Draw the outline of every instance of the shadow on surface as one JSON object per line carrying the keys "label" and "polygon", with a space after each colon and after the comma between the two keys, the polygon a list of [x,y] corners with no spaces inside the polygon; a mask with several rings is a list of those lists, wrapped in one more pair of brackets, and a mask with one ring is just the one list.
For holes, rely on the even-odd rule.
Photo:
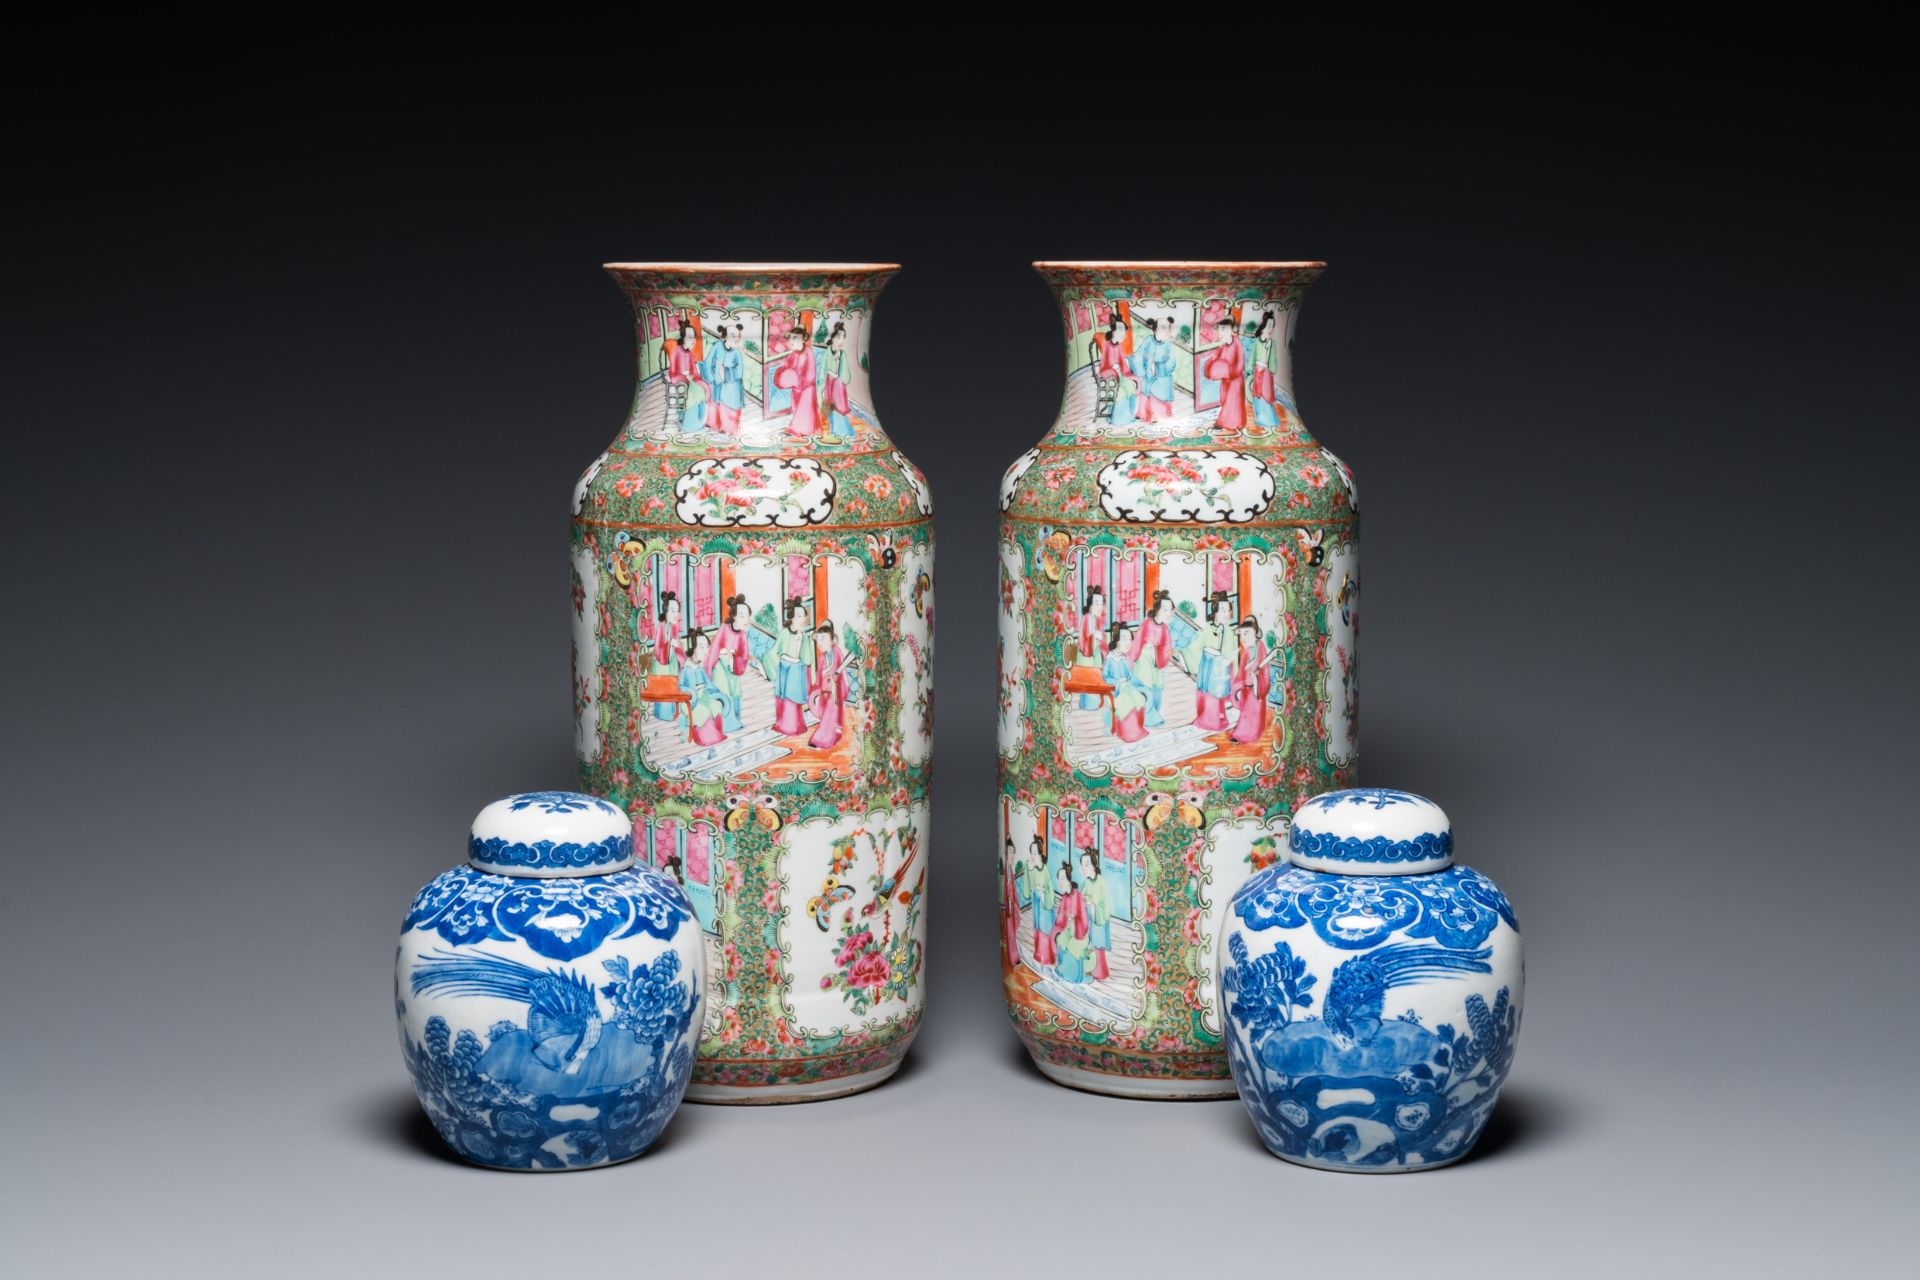
{"label": "shadow on surface", "polygon": [[1477,1143],[1456,1167],[1465,1167],[1515,1151],[1563,1140],[1578,1129],[1581,1122],[1578,1109],[1565,1097],[1531,1088],[1510,1086],[1503,1089]]}
{"label": "shadow on surface", "polygon": [[360,1128],[366,1136],[381,1144],[460,1167],[474,1167],[451,1151],[438,1135],[414,1094],[409,1089],[384,1091],[368,1101],[362,1109]]}

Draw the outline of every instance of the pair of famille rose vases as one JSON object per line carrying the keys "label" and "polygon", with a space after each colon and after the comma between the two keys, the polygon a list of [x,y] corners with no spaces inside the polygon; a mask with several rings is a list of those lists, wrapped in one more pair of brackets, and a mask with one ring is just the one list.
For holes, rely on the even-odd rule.
{"label": "pair of famille rose vases", "polygon": [[[1066,318],[1069,372],[1059,419],[1000,486],[998,698],[1000,897],[1004,992],[1017,1031],[1045,1075],[1081,1089],[1147,1099],[1243,1096],[1275,1153],[1340,1169],[1427,1167],[1465,1153],[1504,1077],[1511,1039],[1465,1064],[1488,1025],[1518,1018],[1517,934],[1498,890],[1443,888],[1464,872],[1413,859],[1407,823],[1439,812],[1404,792],[1356,792],[1357,496],[1349,469],[1305,432],[1292,393],[1290,342],[1316,263],[1040,263]],[[503,814],[482,812],[471,862],[424,889],[408,925],[436,946],[401,948],[403,1035],[423,1100],[452,1145],[481,1162],[559,1168],[638,1153],[678,1100],[789,1103],[875,1086],[898,1069],[922,1015],[931,738],[932,506],[925,478],[889,441],[872,411],[867,356],[874,302],[894,266],[614,265],[636,321],[639,380],[624,430],[576,485],[573,507],[574,708],[582,790],[501,801],[544,814],[547,846],[573,849],[603,816],[629,822],[631,871],[496,865],[483,850]],[[445,1102],[479,1082],[514,1093],[507,1134]],[[1302,836],[1339,830],[1346,858],[1313,860]],[[584,1077],[627,1101],[555,1101]],[[481,1000],[493,1037],[449,1012],[456,999]],[[571,1116],[526,1132],[520,1113]]]}

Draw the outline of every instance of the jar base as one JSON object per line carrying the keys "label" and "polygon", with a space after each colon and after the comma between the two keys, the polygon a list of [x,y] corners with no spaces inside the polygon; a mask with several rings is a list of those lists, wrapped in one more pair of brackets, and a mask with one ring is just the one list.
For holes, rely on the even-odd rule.
{"label": "jar base", "polygon": [[473,1167],[492,1172],[515,1173],[567,1173],[582,1172],[618,1166],[644,1157],[652,1148],[653,1144],[627,1155],[590,1165],[504,1165],[480,1160],[443,1143],[451,1154]]}
{"label": "jar base", "polygon": [[1368,1175],[1413,1173],[1444,1168],[1458,1162],[1470,1154],[1471,1149],[1445,1159],[1413,1164],[1399,1164],[1370,1166],[1316,1161],[1284,1154],[1268,1147],[1269,1153],[1281,1160],[1299,1167],[1326,1172]]}
{"label": "jar base", "polygon": [[1163,1101],[1199,1101],[1232,1099],[1238,1097],[1232,1079],[1165,1079],[1128,1077],[1071,1066],[1053,1064],[1034,1057],[1035,1066],[1051,1081],[1070,1088],[1103,1095],[1138,1100]]}
{"label": "jar base", "polygon": [[727,1085],[696,1082],[689,1085],[685,1098],[690,1102],[723,1105],[773,1105],[812,1102],[840,1098],[875,1088],[897,1073],[904,1061],[904,1057],[877,1069],[855,1074],[795,1084],[751,1085]]}

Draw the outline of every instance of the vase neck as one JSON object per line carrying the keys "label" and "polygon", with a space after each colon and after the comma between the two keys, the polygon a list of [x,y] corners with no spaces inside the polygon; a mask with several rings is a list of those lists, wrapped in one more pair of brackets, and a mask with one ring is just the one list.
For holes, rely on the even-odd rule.
{"label": "vase neck", "polygon": [[897,269],[888,265],[610,264],[606,268],[628,297],[635,326],[637,379],[620,446],[632,451],[811,453],[891,448],[873,407],[868,354],[875,298]]}
{"label": "vase neck", "polygon": [[1067,379],[1053,437],[1290,443],[1308,440],[1295,398],[1291,350],[1303,294],[1323,263],[1254,264],[1036,263],[1057,296],[1066,330]]}

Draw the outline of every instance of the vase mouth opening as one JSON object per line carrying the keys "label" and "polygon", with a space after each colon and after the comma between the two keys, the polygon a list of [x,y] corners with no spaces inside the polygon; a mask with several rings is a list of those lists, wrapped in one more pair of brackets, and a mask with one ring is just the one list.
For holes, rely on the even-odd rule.
{"label": "vase mouth opening", "polygon": [[876,274],[901,270],[898,263],[819,262],[717,262],[660,261],[656,262],[609,262],[601,264],[604,271],[645,272],[668,274],[785,273],[819,273]]}
{"label": "vase mouth opening", "polygon": [[1031,264],[1037,270],[1187,270],[1258,271],[1324,269],[1327,262],[1318,260],[1042,260]]}

